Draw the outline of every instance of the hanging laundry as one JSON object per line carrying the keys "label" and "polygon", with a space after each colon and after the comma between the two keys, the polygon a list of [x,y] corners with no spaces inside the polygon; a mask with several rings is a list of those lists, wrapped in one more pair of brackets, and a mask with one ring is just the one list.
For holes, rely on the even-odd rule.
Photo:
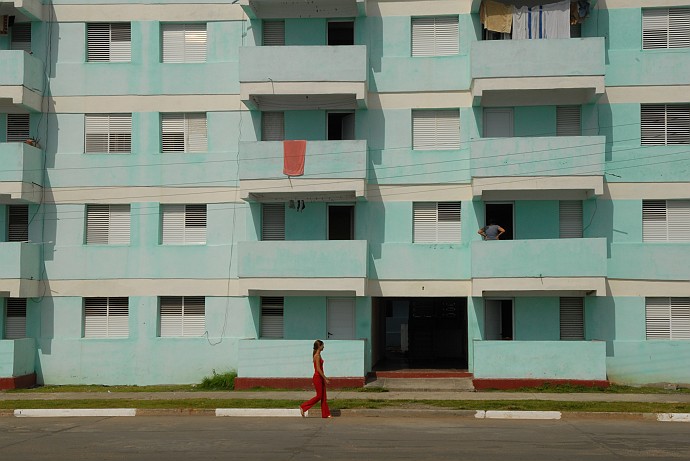
{"label": "hanging laundry", "polygon": [[513,6],[491,0],[484,0],[480,7],[480,21],[484,24],[484,28],[491,31],[505,33],[510,33],[512,28]]}
{"label": "hanging laundry", "polygon": [[580,0],[576,3],[578,3],[578,11],[580,19],[580,23],[581,22],[589,15],[591,5],[590,4],[590,0]]}
{"label": "hanging laundry", "polygon": [[579,6],[577,2],[571,2],[570,7],[570,25],[574,25],[578,24],[582,22],[582,19],[579,14]]}
{"label": "hanging laundry", "polygon": [[541,6],[530,7],[524,6],[519,8],[513,7],[513,21],[512,25],[513,29],[512,39],[516,40],[523,39],[540,39],[545,38],[545,26],[543,10]]}
{"label": "hanging laundry", "polygon": [[544,27],[544,38],[551,39],[570,38],[570,0],[565,0],[555,3],[547,4],[542,6]]}
{"label": "hanging laundry", "polygon": [[290,176],[300,176],[304,174],[306,144],[306,140],[288,140],[283,141],[284,147],[284,165],[283,174]]}

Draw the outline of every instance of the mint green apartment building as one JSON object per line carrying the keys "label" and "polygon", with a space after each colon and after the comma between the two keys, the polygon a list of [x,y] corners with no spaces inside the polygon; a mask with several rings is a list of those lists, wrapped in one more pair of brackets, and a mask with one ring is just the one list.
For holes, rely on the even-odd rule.
{"label": "mint green apartment building", "polygon": [[[0,0],[0,388],[41,384],[125,384],[194,383],[214,371],[237,370],[239,387],[309,385],[312,341],[325,340],[326,371],[340,385],[362,385],[368,373],[382,369],[462,370],[474,377],[476,387],[563,380],[584,383],[690,383],[690,4],[689,0],[606,0],[574,2],[572,23],[555,35],[536,24],[517,31],[518,11],[549,20],[554,1],[515,0],[500,18],[480,14],[480,0],[287,0]],[[286,140],[305,140],[303,175],[284,175]],[[492,221],[506,230],[499,241],[484,241],[477,231]],[[484,24],[508,17],[509,32],[484,28]]]}

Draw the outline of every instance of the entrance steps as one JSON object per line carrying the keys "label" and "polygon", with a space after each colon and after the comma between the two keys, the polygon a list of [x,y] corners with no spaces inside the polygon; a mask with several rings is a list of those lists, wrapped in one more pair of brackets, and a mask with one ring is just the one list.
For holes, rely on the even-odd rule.
{"label": "entrance steps", "polygon": [[393,372],[375,372],[371,374],[364,387],[368,389],[383,389],[391,391],[466,391],[474,391],[474,388],[471,373],[463,372],[455,372],[433,371],[424,372],[418,371],[397,371]]}

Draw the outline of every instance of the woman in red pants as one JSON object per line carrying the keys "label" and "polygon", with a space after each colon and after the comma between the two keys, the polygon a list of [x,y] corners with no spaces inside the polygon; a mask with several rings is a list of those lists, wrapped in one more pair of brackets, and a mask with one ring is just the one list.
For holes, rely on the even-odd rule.
{"label": "woman in red pants", "polygon": [[312,379],[316,392],[316,396],[300,405],[300,413],[302,417],[305,417],[305,413],[314,405],[321,400],[321,408],[322,418],[331,418],[331,416],[327,402],[326,385],[330,383],[330,380],[324,375],[323,366],[324,361],[321,357],[321,353],[324,348],[324,343],[320,340],[315,340],[313,348],[313,356],[314,374]]}

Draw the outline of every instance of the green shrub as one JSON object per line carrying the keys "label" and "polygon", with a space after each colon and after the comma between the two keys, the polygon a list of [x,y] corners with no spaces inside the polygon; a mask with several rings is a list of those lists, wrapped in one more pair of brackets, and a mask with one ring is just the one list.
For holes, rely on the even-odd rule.
{"label": "green shrub", "polygon": [[197,388],[207,390],[234,390],[234,381],[237,375],[236,371],[232,370],[224,373],[218,374],[213,368],[212,372],[212,376],[205,376]]}

